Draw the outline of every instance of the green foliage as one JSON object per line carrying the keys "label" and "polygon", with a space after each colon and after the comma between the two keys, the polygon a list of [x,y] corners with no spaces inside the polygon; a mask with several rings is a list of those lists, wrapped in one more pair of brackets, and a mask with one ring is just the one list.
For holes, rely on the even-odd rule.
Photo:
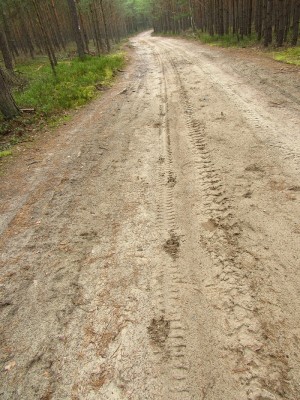
{"label": "green foliage", "polygon": [[115,71],[123,66],[124,58],[123,54],[116,54],[98,57],[87,57],[83,62],[78,59],[61,61],[57,67],[57,77],[53,76],[51,69],[47,64],[46,59],[41,59],[24,65],[18,66],[17,70],[21,73],[28,77],[29,85],[24,91],[15,93],[15,98],[18,104],[22,107],[36,108],[37,112],[46,116],[69,109],[81,106],[90,100],[95,96],[97,90],[96,85],[107,85],[110,83]]}
{"label": "green foliage", "polygon": [[246,47],[253,46],[256,42],[257,39],[255,34],[249,37],[244,35],[243,39],[239,38],[235,35],[230,34],[221,36],[219,35],[214,35],[212,36],[207,33],[202,33],[198,32],[197,37],[201,42],[209,44],[213,46],[228,47]]}
{"label": "green foliage", "polygon": [[19,89],[15,89],[14,97],[21,108],[35,108],[35,113],[25,113],[18,117],[10,121],[6,121],[0,116],[0,134],[1,140],[0,151],[9,151],[10,146],[26,141],[31,140],[36,133],[46,125],[51,128],[55,128],[63,122],[66,122],[71,117],[64,111],[78,107],[83,105],[95,97],[98,90],[110,85],[116,70],[123,67],[125,59],[123,53],[117,53],[99,57],[88,57],[83,61],[76,59],[64,59],[60,61],[57,67],[57,77],[54,77],[48,62],[47,58],[43,57],[21,63],[17,65],[17,72],[22,76],[26,77],[27,81],[26,86],[22,85]]}
{"label": "green foliage", "polygon": [[147,0],[126,0],[121,2],[124,9],[126,15],[129,16],[136,16],[139,14],[150,15],[151,13],[151,1]]}
{"label": "green foliage", "polygon": [[[217,35],[212,36],[207,33],[201,33],[197,32],[196,36],[201,42],[206,43],[213,46],[228,47],[248,47],[257,46],[257,39],[255,34],[250,37],[245,37],[239,40],[236,36],[230,35],[219,36]],[[291,47],[284,50],[278,51],[272,51],[272,56],[275,60],[290,64],[296,65],[300,66],[300,45],[295,47]]]}
{"label": "green foliage", "polygon": [[300,46],[296,46],[296,47],[289,48],[282,51],[277,51],[273,52],[273,57],[275,60],[290,64],[292,64],[300,66]]}
{"label": "green foliage", "polygon": [[12,155],[12,151],[10,150],[3,150],[5,151],[0,151],[0,158],[1,158],[5,157],[10,156]]}
{"label": "green foliage", "polygon": [[63,123],[65,123],[71,120],[71,115],[66,114],[64,115],[55,115],[49,118],[47,122],[48,122],[48,126],[51,128],[55,128],[59,126]]}

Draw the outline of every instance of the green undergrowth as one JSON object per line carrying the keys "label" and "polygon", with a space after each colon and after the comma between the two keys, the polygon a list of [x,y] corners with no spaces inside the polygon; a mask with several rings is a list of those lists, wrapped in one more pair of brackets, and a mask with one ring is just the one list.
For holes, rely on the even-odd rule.
{"label": "green undergrowth", "polygon": [[300,46],[295,46],[297,47],[288,48],[284,50],[278,51],[274,51],[272,54],[273,58],[278,61],[286,63],[295,65],[300,66]]}
{"label": "green undergrowth", "polygon": [[4,151],[0,151],[0,158],[4,158],[5,157],[10,156],[12,155],[12,151],[10,150],[2,150]]}
{"label": "green undergrowth", "polygon": [[8,148],[13,145],[25,140],[26,134],[36,131],[46,126],[53,128],[68,120],[67,110],[75,109],[84,105],[96,96],[96,94],[110,86],[117,70],[123,67],[125,60],[125,55],[121,52],[104,56],[87,56],[83,62],[78,59],[69,59],[67,58],[60,60],[56,68],[56,76],[54,76],[50,67],[48,60],[44,57],[40,57],[34,60],[20,63],[15,68],[17,74],[21,79],[24,78],[25,84],[14,90],[14,97],[19,107],[23,109],[35,109],[27,113],[23,113],[20,117],[8,122],[0,119],[0,151]]}
{"label": "green undergrowth", "polygon": [[274,44],[267,48],[263,47],[262,42],[258,41],[256,33],[249,36],[238,37],[232,34],[222,35],[211,35],[208,33],[198,31],[194,33],[192,30],[188,30],[180,33],[174,33],[170,32],[164,33],[153,33],[153,36],[179,37],[183,37],[187,39],[196,40],[209,45],[214,46],[228,48],[251,48],[255,50],[259,53],[269,55],[274,59],[278,61],[299,66],[300,66],[300,46],[288,47],[288,46],[281,48],[276,48]]}
{"label": "green undergrowth", "polygon": [[238,38],[234,35],[223,35],[225,36],[214,35],[212,36],[207,33],[198,33],[193,35],[203,43],[209,44],[209,45],[222,47],[251,48],[255,48],[259,52],[263,52],[272,56],[273,59],[286,63],[300,66],[300,46],[292,47],[288,47],[280,50],[271,45],[269,48],[263,48],[261,43],[257,41],[257,37],[254,34],[249,37]]}
{"label": "green undergrowth", "polygon": [[221,36],[222,35],[214,35],[212,36],[207,33],[203,33],[197,32],[195,35],[197,39],[204,43],[206,43],[213,46],[226,47],[249,47],[253,46],[257,44],[257,40],[256,35],[251,35],[250,37],[246,37],[244,36],[243,38],[239,37],[239,38],[235,35],[230,34]]}
{"label": "green undergrowth", "polygon": [[29,85],[24,91],[15,93],[15,98],[18,104],[24,107],[29,107],[36,108],[39,112],[48,115],[83,105],[94,97],[98,89],[111,83],[115,71],[123,65],[123,56],[121,53],[112,55],[100,57],[87,57],[83,62],[77,59],[71,60],[60,61],[56,69],[57,77],[54,76],[48,63],[33,63],[18,66],[17,71],[29,79]]}

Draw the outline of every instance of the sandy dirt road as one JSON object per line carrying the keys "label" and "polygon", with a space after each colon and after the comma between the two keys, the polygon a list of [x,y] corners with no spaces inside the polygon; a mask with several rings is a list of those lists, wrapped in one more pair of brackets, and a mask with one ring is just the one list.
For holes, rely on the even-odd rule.
{"label": "sandy dirt road", "polygon": [[1,178],[0,262],[1,376],[0,399],[47,399],[226,400],[300,400],[300,181],[300,81],[299,69],[274,62],[247,52],[218,50],[179,39],[153,37],[145,33],[132,39],[132,63],[113,88],[77,114],[74,120],[54,135],[29,147]]}

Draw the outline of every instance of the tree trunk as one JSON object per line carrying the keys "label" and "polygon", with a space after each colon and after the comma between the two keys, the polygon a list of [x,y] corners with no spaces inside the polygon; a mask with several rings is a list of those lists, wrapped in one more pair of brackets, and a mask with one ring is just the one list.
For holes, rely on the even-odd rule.
{"label": "tree trunk", "polygon": [[248,36],[251,36],[252,30],[252,25],[253,11],[253,7],[252,0],[249,0],[248,18],[248,33],[247,31]]}
{"label": "tree trunk", "polygon": [[73,0],[67,0],[67,1],[69,7],[72,24],[73,31],[75,40],[76,42],[78,55],[81,60],[83,60],[85,56],[84,47],[84,45],[81,33],[79,20],[75,1]]}
{"label": "tree trunk", "polygon": [[62,34],[60,25],[59,20],[58,14],[55,5],[54,0],[51,0],[51,5],[55,19],[56,25],[56,27],[58,34],[61,46],[63,47],[64,51],[66,51],[65,42],[64,37],[63,39],[63,34]]}
{"label": "tree trunk", "polygon": [[18,52],[17,48],[12,38],[11,32],[9,28],[10,28],[7,19],[7,17],[2,8],[0,8],[0,13],[2,18],[3,24],[3,28],[7,41],[8,46],[10,49],[11,53],[14,58],[15,54],[17,56],[19,55]]}
{"label": "tree trunk", "polygon": [[194,33],[195,31],[196,33],[196,27],[194,17],[194,11],[193,7],[192,2],[193,1],[189,0],[189,5],[190,19],[190,23]]}
{"label": "tree trunk", "polygon": [[90,9],[90,13],[92,29],[93,29],[94,39],[96,46],[97,50],[97,54],[99,55],[104,52],[102,48],[102,41],[101,43],[99,28],[97,22],[97,15],[95,9],[95,5],[96,4],[92,3],[89,5]]}
{"label": "tree trunk", "polygon": [[5,32],[0,31],[0,49],[2,53],[5,66],[7,70],[12,71],[13,71],[13,60],[8,46],[6,37],[4,33]]}
{"label": "tree trunk", "polygon": [[218,23],[219,27],[219,34],[223,36],[224,34],[224,9],[223,0],[221,0],[219,3],[219,19]]}
{"label": "tree trunk", "polygon": [[[89,47],[89,40],[85,27],[82,14],[80,10],[81,9],[78,9],[78,13],[81,29],[84,43],[87,54],[88,53],[90,52]],[[76,1],[79,2],[78,0]]]}
{"label": "tree trunk", "polygon": [[227,36],[229,33],[229,7],[228,0],[223,3],[225,3],[224,6],[224,32]]}
{"label": "tree trunk", "polygon": [[108,53],[111,49],[109,41],[108,34],[107,23],[105,14],[103,6],[103,0],[100,0],[100,4],[102,17],[104,26],[105,40],[106,45]]}
{"label": "tree trunk", "polygon": [[[286,3],[284,9],[284,27],[285,25],[284,34],[284,42],[287,42],[289,33],[290,33],[291,18],[293,13],[292,10],[293,12],[292,1],[294,6],[294,1],[292,0],[286,0],[285,3]],[[299,5],[299,0],[297,0],[295,2],[296,5],[297,1]]]}
{"label": "tree trunk", "polygon": [[34,58],[34,48],[27,26],[26,22],[26,18],[30,18],[32,17],[28,14],[28,10],[26,13],[24,6],[17,6],[17,8],[20,18],[20,25],[22,33],[23,38],[24,36],[24,41],[26,44],[26,52],[28,49],[31,57],[32,58]]}
{"label": "tree trunk", "polygon": [[272,44],[272,22],[273,4],[273,0],[267,0],[267,2],[266,7],[267,5],[266,14],[265,26],[264,35],[264,46],[267,47],[271,42]]}
{"label": "tree trunk", "polygon": [[4,73],[3,72],[1,68],[0,69],[0,111],[3,115],[5,119],[11,119],[17,116],[20,112],[11,94],[9,87],[6,82]]}
{"label": "tree trunk", "polygon": [[54,76],[55,75],[56,75],[55,67],[57,64],[57,60],[50,40],[47,32],[45,28],[39,6],[36,0],[33,0],[33,2],[35,9],[37,17],[37,19],[42,35],[45,49],[49,59]]}
{"label": "tree trunk", "polygon": [[[104,54],[105,52],[104,42],[102,39],[102,32],[100,28],[101,19],[97,9],[97,5],[95,1],[93,3],[94,22],[94,23],[97,34],[97,37],[99,41],[99,45],[101,50],[101,53]],[[100,55],[100,50],[99,53]]]}
{"label": "tree trunk", "polygon": [[299,33],[299,28],[300,10],[300,6],[299,2],[296,2],[294,10],[293,21],[293,28],[292,41],[292,45],[294,46],[298,45],[297,44]]}
{"label": "tree trunk", "polygon": [[284,10],[285,4],[284,0],[279,0],[277,6],[278,7],[277,11],[276,30],[276,43],[278,47],[282,46],[283,45],[284,35]]}
{"label": "tree trunk", "polygon": [[262,37],[262,0],[256,0],[256,8],[255,23],[255,27],[258,41],[260,41]]}

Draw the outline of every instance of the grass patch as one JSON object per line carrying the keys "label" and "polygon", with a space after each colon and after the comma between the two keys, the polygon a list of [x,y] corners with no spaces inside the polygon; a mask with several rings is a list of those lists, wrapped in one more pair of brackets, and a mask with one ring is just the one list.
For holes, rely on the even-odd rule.
{"label": "grass patch", "polygon": [[57,67],[57,77],[53,76],[51,69],[46,60],[36,61],[32,63],[23,65],[17,67],[17,71],[29,79],[29,85],[24,91],[15,93],[16,102],[23,107],[35,108],[38,112],[46,115],[46,116],[83,105],[93,98],[94,98],[97,91],[97,85],[105,86],[110,84],[116,70],[122,67],[124,61],[124,57],[120,52],[119,54],[97,57],[87,57],[83,62],[77,59],[60,61]]}
{"label": "grass patch", "polygon": [[5,151],[0,151],[0,158],[1,158],[5,157],[10,156],[12,155],[12,151],[10,150],[3,150]]}
{"label": "grass patch", "polygon": [[99,91],[111,85],[112,80],[115,75],[117,70],[123,67],[125,60],[124,54],[120,52],[103,56],[88,56],[83,62],[76,58],[74,59],[65,58],[60,60],[56,69],[57,73],[56,78],[52,72],[46,57],[39,57],[34,60],[27,61],[20,63],[16,66],[16,72],[20,77],[24,77],[27,83],[20,88],[14,90],[14,97],[18,105],[22,108],[34,108],[35,112],[31,115],[24,114],[17,118],[11,121],[5,121],[0,117],[0,150],[7,150],[10,146],[20,142],[30,133],[35,133],[46,125],[53,129],[68,120],[67,110],[75,109],[82,106],[94,98]]}
{"label": "grass patch", "polygon": [[280,51],[273,51],[272,54],[273,58],[278,61],[286,63],[295,65],[300,66],[300,46],[295,46],[297,47],[288,48],[284,50]]}
{"label": "grass patch", "polygon": [[249,47],[253,46],[257,44],[257,40],[256,35],[252,35],[248,37],[239,38],[235,35],[230,34],[221,36],[219,35],[214,35],[212,36],[207,33],[197,32],[195,35],[197,39],[204,43],[206,43],[213,46],[226,47]]}
{"label": "grass patch", "polygon": [[278,61],[299,66],[300,64],[300,46],[286,48],[282,50],[274,50],[274,46],[270,46],[269,48],[262,48],[261,42],[257,41],[257,36],[254,34],[249,37],[240,38],[238,39],[236,35],[231,34],[222,36],[216,35],[211,36],[207,33],[196,32],[198,33],[193,34],[196,39],[202,42],[213,46],[226,47],[233,47],[240,48],[255,47],[258,51],[262,51],[265,53],[271,54],[273,58]]}

